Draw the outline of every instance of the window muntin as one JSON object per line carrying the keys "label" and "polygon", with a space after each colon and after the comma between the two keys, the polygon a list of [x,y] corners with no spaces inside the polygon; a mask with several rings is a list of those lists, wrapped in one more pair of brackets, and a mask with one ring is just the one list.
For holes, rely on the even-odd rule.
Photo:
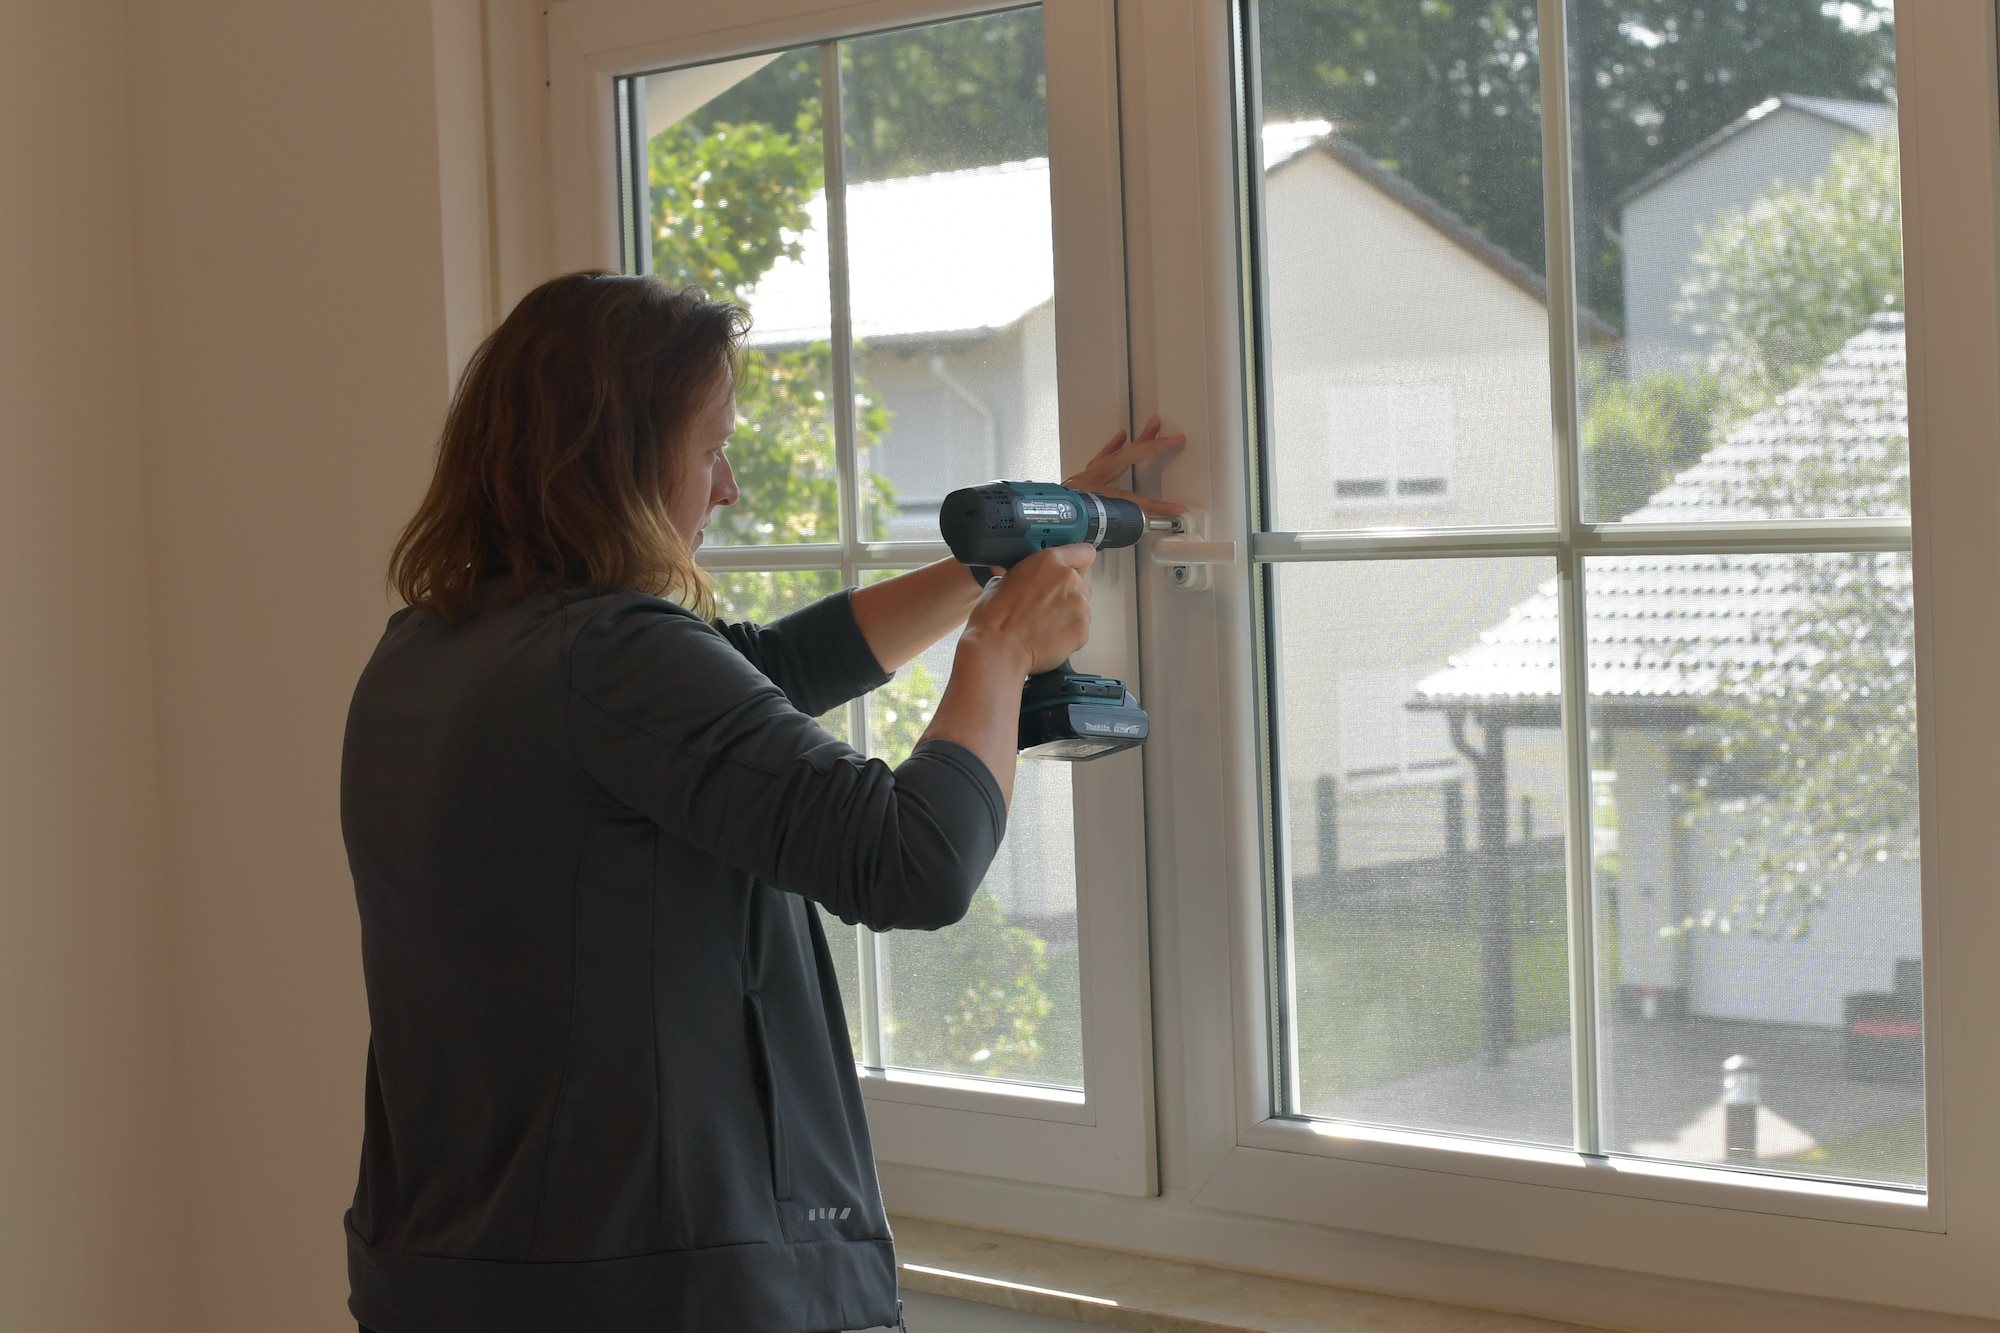
{"label": "window muntin", "polygon": [[[642,168],[649,182],[648,247],[635,243],[636,204],[626,213],[627,264],[733,296],[754,317],[730,454],[744,496],[714,521],[702,562],[717,575],[729,615],[765,621],[830,590],[895,573],[940,555],[935,505],[950,488],[1002,475],[1057,476],[1052,238],[1040,10],[1034,7],[618,80],[625,193]],[[903,1068],[1079,1091],[1084,1085],[1072,802],[1066,765],[1029,765],[1018,779],[1007,842],[965,924],[934,936],[871,934],[824,916],[856,1055],[871,1069]],[[820,721],[865,752],[898,763],[920,734],[948,673],[954,638],[933,648],[881,690]],[[927,84],[951,90],[946,104],[905,102],[911,67],[951,76]]]}
{"label": "window muntin", "polygon": [[[1740,298],[1746,281],[1718,272],[1759,261],[1776,281],[1761,364],[1741,372],[1741,332],[1672,361],[1622,335],[1621,258],[1600,214],[1649,151],[1671,167],[1684,123],[1618,156],[1599,143],[1605,124],[1655,111],[1598,95],[1611,41],[1658,45],[1674,33],[1603,31],[1599,6],[1570,7],[1571,38],[1535,31],[1536,6],[1412,7],[1362,50],[1332,7],[1290,0],[1249,3],[1251,96],[1266,167],[1251,184],[1261,247],[1260,557],[1350,571],[1349,583],[1266,562],[1260,575],[1272,763],[1275,1099],[1280,1112],[1651,1157],[1918,1187],[1924,1184],[1909,543],[1892,74],[1885,9],[1829,6],[1823,21],[1839,29],[1793,67],[1824,83],[1849,78],[1867,120],[1804,186],[1735,173],[1754,193],[1710,228],[1708,275],[1684,304]],[[1350,214],[1320,211],[1311,230],[1288,223],[1269,159],[1313,116],[1345,126],[1405,199],[1428,181],[1482,237],[1529,235],[1546,177],[1566,209],[1521,262],[1555,277],[1548,342],[1531,350],[1555,391],[1541,406],[1558,446],[1550,476],[1554,532],[1478,511],[1534,471],[1460,460],[1452,495],[1476,494],[1460,519],[1345,513],[1304,482],[1298,460],[1339,446],[1341,427],[1301,431],[1289,389],[1333,343],[1297,312],[1341,309],[1342,287],[1313,292],[1300,238],[1328,253]],[[1416,1070],[1353,1054],[1335,1075],[1313,1060],[1361,1030],[1332,985],[1395,990],[1324,954],[1355,930],[1334,921],[1323,862],[1348,850],[1339,832],[1384,799],[1353,776],[1403,767],[1401,728],[1340,718],[1343,706],[1381,713],[1366,685],[1401,670],[1418,674],[1406,711],[1460,713],[1471,739],[1492,728],[1539,741],[1560,804],[1522,845],[1517,810],[1500,803],[1506,853],[1486,859],[1475,832],[1463,857],[1517,902],[1546,835],[1566,901],[1569,1040],[1518,1041],[1497,1052],[1469,1032],[1402,1023],[1398,1053],[1433,1052]],[[1402,661],[1440,602],[1367,603],[1391,567],[1463,564],[1489,573],[1462,577],[1450,608],[1480,621],[1457,643]],[[1401,887],[1405,910],[1432,896],[1475,800],[1426,793],[1430,824],[1401,870],[1352,875]],[[1448,324],[1450,273],[1434,262],[1370,281],[1405,284],[1405,299],[1373,311],[1385,341],[1432,309]],[[1750,655],[1718,670],[1693,643],[1646,633],[1705,614]],[[1759,235],[1804,220],[1846,251],[1788,253]],[[1635,652],[1658,676],[1659,710],[1621,694],[1620,663]],[[1404,978],[1406,1020],[1456,979],[1435,963]],[[1613,590],[1635,560],[1660,576],[1638,618]],[[1617,554],[1616,519],[1659,526],[1645,553]],[[1500,595],[1502,568],[1542,561],[1539,588]],[[1702,867],[1644,902],[1639,870]],[[1349,663],[1312,636],[1364,638],[1371,662]],[[1736,1053],[1757,1061],[1759,1111],[1745,1112],[1746,1070],[1720,1067]],[[1698,786],[1724,753],[1739,761],[1727,795]],[[1713,573],[1689,610],[1671,591],[1690,568]],[[1724,120],[1754,126],[1772,115],[1761,92]],[[1833,939],[1808,950],[1785,932],[1808,919]],[[1813,60],[1845,41],[1869,46],[1866,58]],[[1844,259],[1864,275],[1846,284],[1817,281]],[[1300,91],[1303,70],[1328,82],[1318,102]],[[1383,763],[1355,762],[1354,743],[1383,747]],[[1347,701],[1320,676],[1354,673]],[[1392,267],[1399,247],[1381,241],[1374,262]],[[1707,413],[1701,432],[1687,425],[1690,402]],[[1476,1010],[1481,1033],[1510,1026]],[[1662,113],[1699,120],[1707,104]]]}

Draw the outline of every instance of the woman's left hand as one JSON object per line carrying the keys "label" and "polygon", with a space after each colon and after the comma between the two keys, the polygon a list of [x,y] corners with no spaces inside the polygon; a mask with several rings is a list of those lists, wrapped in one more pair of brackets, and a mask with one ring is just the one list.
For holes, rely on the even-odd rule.
{"label": "woman's left hand", "polygon": [[1187,506],[1174,502],[1148,498],[1108,484],[1123,476],[1127,470],[1166,451],[1181,447],[1185,442],[1185,434],[1160,435],[1161,422],[1157,413],[1150,417],[1136,437],[1129,440],[1123,430],[1114,436],[1084,468],[1063,481],[1065,487],[1131,500],[1150,516],[1171,517],[1184,512]]}

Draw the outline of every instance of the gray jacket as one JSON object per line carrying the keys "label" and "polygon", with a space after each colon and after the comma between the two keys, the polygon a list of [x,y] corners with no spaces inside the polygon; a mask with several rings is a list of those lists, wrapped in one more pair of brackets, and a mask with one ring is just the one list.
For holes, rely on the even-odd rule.
{"label": "gray jacket", "polygon": [[993,775],[966,749],[928,741],[894,771],[828,736],[810,718],[884,681],[842,593],[766,627],[715,625],[656,597],[550,592],[511,602],[500,584],[482,586],[481,612],[455,628],[429,612],[397,613],[361,678],[350,710],[342,772],[342,821],[359,907],[371,1024],[361,1176],[347,1224],[352,1313],[378,1333],[662,1333],[669,1330],[812,1333],[896,1322],[895,1262],[828,944],[808,899],[871,928],[938,928],[960,919],[1001,840],[1006,812]]}

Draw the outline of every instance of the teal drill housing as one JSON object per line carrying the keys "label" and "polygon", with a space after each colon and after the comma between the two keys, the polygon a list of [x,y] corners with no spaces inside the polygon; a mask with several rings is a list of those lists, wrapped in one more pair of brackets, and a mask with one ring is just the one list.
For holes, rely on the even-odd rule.
{"label": "teal drill housing", "polygon": [[[1041,550],[1080,542],[1104,549],[1134,545],[1154,524],[1133,502],[1047,483],[995,482],[951,492],[939,510],[942,533],[955,558],[972,568],[981,582]],[[1142,744],[1149,734],[1149,718],[1122,680],[1079,672],[1067,663],[1028,679],[1023,690],[1018,739],[1020,751],[1027,757],[1084,761]]]}

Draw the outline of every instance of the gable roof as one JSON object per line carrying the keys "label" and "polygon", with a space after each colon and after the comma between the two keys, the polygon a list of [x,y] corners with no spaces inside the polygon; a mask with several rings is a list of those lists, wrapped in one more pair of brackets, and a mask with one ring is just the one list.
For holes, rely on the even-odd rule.
{"label": "gable roof", "polygon": [[[1589,563],[1588,634],[1592,700],[1615,719],[1623,706],[1645,705],[1638,717],[1659,721],[1658,704],[1697,700],[1714,692],[1731,669],[1769,660],[1774,650],[1762,627],[1797,604],[1790,557],[1762,555],[1592,557]],[[1772,465],[1846,459],[1870,462],[1883,483],[1844,498],[1847,512],[1889,513],[1894,481],[1907,475],[1907,406],[1903,315],[1884,313],[1832,355],[1813,376],[1743,424],[1625,520],[1629,523],[1683,523],[1823,516],[1765,504],[1753,482]],[[1408,707],[1421,710],[1473,707],[1529,725],[1553,725],[1559,713],[1560,679],[1557,586],[1550,580],[1419,685]]]}
{"label": "gable roof", "polygon": [[1857,134],[1868,135],[1889,131],[1896,125],[1898,110],[1894,103],[1876,103],[1788,94],[1782,94],[1765,100],[1691,148],[1644,176],[1613,199],[1612,209],[1621,211],[1639,196],[1649,192],[1764,121],[1772,113],[1784,108],[1800,112]]}
{"label": "gable roof", "polygon": [[[850,185],[848,195],[848,260],[854,337],[884,342],[984,337],[1008,327],[1053,298],[1048,162],[1039,158],[987,167]],[[1386,170],[1321,120],[1269,123],[1261,132],[1267,178],[1311,152],[1321,153],[1387,195],[1506,281],[1546,305],[1546,287],[1539,275],[1399,176]],[[800,239],[800,258],[778,262],[745,297],[754,318],[749,342],[758,347],[790,346],[826,339],[830,329],[825,195],[821,190],[806,206],[812,226]],[[1583,326],[1593,335],[1611,337],[1611,329],[1587,311]]]}
{"label": "gable roof", "polygon": [[[1498,276],[1546,307],[1547,287],[1542,275],[1395,172],[1388,170],[1357,145],[1339,134],[1324,120],[1267,125],[1264,131],[1264,163],[1267,180],[1313,153],[1323,155],[1379,190]],[[1615,338],[1615,331],[1589,309],[1579,308],[1581,328],[1596,337]]]}

